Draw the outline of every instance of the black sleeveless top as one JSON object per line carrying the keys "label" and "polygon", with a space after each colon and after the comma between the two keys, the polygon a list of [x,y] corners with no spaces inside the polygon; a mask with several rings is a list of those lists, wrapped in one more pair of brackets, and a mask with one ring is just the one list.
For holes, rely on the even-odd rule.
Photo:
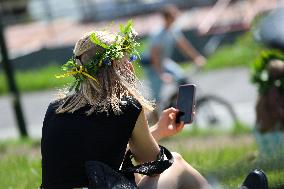
{"label": "black sleeveless top", "polygon": [[42,187],[46,189],[53,188],[67,189],[79,187],[88,187],[88,181],[85,169],[85,162],[92,160],[100,161],[107,164],[114,169],[119,169],[123,159],[127,144],[142,108],[138,101],[132,98],[128,97],[122,101],[121,106],[123,113],[120,115],[115,115],[110,111],[108,115],[105,113],[97,113],[95,112],[87,117],[86,112],[91,107],[84,107],[72,113],[68,113],[56,114],[55,111],[63,101],[57,101],[50,104],[47,110],[43,123],[41,144],[42,162]]}

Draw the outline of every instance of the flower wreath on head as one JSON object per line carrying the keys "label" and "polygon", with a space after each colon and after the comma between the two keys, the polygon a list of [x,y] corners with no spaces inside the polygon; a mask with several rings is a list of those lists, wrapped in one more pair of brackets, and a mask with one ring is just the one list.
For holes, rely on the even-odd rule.
{"label": "flower wreath on head", "polygon": [[260,58],[259,58],[253,63],[252,68],[252,79],[251,77],[252,82],[257,84],[259,93],[264,94],[273,86],[277,87],[282,94],[284,91],[284,75],[281,76],[275,79],[276,78],[271,78],[269,75],[268,66],[269,62],[273,60],[279,60],[284,61],[284,53],[276,50],[268,50],[270,51],[265,51],[261,53]]}
{"label": "flower wreath on head", "polygon": [[126,53],[130,55],[130,62],[135,61],[140,55],[136,49],[140,44],[134,38],[138,35],[133,28],[132,22],[130,19],[125,26],[120,25],[120,31],[115,37],[115,41],[109,45],[103,42],[97,37],[95,32],[91,33],[90,38],[93,44],[100,46],[105,50],[102,52],[97,52],[94,58],[87,62],[82,66],[76,64],[76,60],[79,57],[73,57],[66,62],[63,66],[62,64],[62,70],[67,72],[61,75],[57,75],[56,78],[61,78],[69,76],[74,76],[75,80],[74,84],[71,86],[70,91],[74,89],[78,92],[80,84],[86,77],[95,81],[99,86],[99,83],[95,76],[99,69],[104,66],[111,66],[113,60],[118,60],[122,58]]}

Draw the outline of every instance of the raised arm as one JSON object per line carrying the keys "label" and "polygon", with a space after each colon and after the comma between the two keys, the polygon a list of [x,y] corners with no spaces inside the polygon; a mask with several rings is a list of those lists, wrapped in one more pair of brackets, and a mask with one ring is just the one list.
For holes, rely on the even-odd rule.
{"label": "raised arm", "polygon": [[161,115],[158,122],[154,126],[150,127],[150,132],[157,142],[162,139],[168,137],[175,135],[181,131],[182,131],[184,127],[184,123],[183,122],[179,123],[176,123],[176,116],[178,112],[178,110],[174,108],[169,108],[165,110],[164,110]]}
{"label": "raised arm", "polygon": [[155,160],[159,152],[159,147],[157,142],[162,139],[166,137],[172,136],[180,132],[184,128],[184,123],[177,124],[175,121],[178,110],[174,108],[169,108],[163,111],[157,124],[149,128],[144,111],[141,112],[137,121],[134,129],[132,133],[132,136],[129,142],[129,146],[136,160],[140,162],[145,162]]}

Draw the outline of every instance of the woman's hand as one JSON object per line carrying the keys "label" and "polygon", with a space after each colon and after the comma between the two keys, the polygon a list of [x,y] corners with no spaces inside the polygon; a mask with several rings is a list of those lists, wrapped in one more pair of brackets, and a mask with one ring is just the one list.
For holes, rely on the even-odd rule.
{"label": "woman's hand", "polygon": [[153,136],[156,140],[157,141],[163,138],[167,137],[172,136],[180,132],[184,128],[184,124],[183,122],[179,123],[176,123],[176,117],[179,111],[177,109],[173,108],[169,108],[163,111],[157,124],[150,128],[150,130]]}
{"label": "woman's hand", "polygon": [[163,82],[167,84],[168,83],[170,83],[174,81],[174,79],[172,75],[168,73],[165,72],[161,74],[160,78],[162,81]]}
{"label": "woman's hand", "polygon": [[195,64],[199,67],[203,67],[206,63],[206,58],[204,58],[204,57],[200,55],[201,56],[198,56],[193,60]]}

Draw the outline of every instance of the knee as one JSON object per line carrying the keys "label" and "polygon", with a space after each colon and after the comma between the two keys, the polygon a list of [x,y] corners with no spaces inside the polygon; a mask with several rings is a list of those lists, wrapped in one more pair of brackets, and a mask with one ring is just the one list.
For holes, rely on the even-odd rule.
{"label": "knee", "polygon": [[190,164],[186,161],[184,159],[181,154],[180,154],[176,152],[172,152],[173,157],[174,161],[174,167],[180,167],[182,171],[185,167],[189,167],[192,168]]}
{"label": "knee", "polygon": [[173,157],[175,161],[179,162],[183,161],[183,158],[181,154],[180,156],[180,154],[176,152],[172,152]]}

